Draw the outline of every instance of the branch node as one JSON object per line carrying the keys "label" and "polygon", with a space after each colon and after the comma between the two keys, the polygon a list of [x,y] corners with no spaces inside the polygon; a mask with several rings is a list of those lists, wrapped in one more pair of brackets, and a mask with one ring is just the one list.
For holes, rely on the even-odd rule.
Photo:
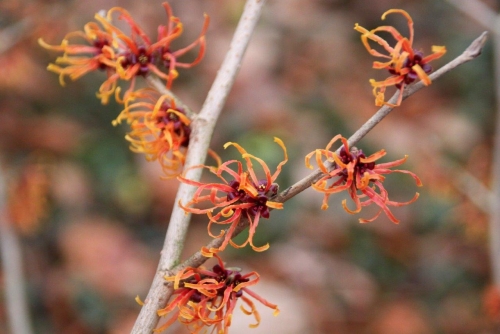
{"label": "branch node", "polygon": [[478,57],[481,54],[487,39],[488,32],[484,31],[479,37],[474,40],[471,44],[464,52],[465,55],[471,60]]}

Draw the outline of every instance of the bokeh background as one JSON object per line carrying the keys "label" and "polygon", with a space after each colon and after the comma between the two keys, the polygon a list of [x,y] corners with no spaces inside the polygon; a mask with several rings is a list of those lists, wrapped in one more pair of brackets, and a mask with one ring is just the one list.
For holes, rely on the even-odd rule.
{"label": "bokeh background", "polygon": [[[260,328],[250,331],[247,325],[254,320],[236,312],[231,331],[235,333],[343,333],[406,334],[435,333],[500,333],[500,302],[490,293],[491,277],[488,250],[488,193],[496,104],[494,94],[493,49],[489,41],[481,57],[451,72],[407,100],[357,145],[369,154],[384,148],[389,152],[385,162],[410,155],[405,167],[420,176],[424,184],[417,203],[393,210],[402,223],[395,225],[383,216],[369,224],[359,224],[357,219],[370,216],[370,209],[352,217],[340,205],[346,194],[331,197],[329,210],[320,210],[322,196],[309,189],[285,204],[285,210],[273,211],[270,219],[260,221],[255,244],[272,243],[267,253],[229,249],[223,254],[230,264],[261,273],[261,283],[255,290],[271,302],[279,304],[282,313],[274,319],[271,310],[258,305],[263,319]],[[40,224],[20,229],[30,314],[36,333],[128,333],[140,308],[133,299],[137,295],[145,298],[155,270],[178,182],[162,180],[160,167],[129,151],[124,136],[127,126],[112,127],[111,122],[121,110],[116,103],[104,106],[94,97],[105,73],[92,73],[61,88],[56,75],[44,69],[58,54],[38,47],[38,37],[57,45],[68,31],[80,30],[99,10],[124,6],[154,39],[157,25],[166,21],[160,1],[96,0],[0,0],[0,152],[7,180],[12,183],[32,161],[42,161],[48,173],[48,210]],[[250,152],[265,159],[272,168],[282,159],[282,151],[272,141],[273,135],[284,139],[291,157],[278,180],[283,189],[309,173],[303,162],[304,155],[325,145],[336,134],[350,135],[376,111],[368,79],[385,76],[371,69],[372,61],[353,26],[356,22],[369,29],[381,25],[380,14],[393,7],[408,10],[415,22],[415,46],[428,54],[432,45],[446,45],[448,53],[432,65],[441,66],[455,57],[484,29],[444,0],[269,0],[210,145],[225,159],[238,157],[237,151],[221,149],[226,141],[237,141]],[[191,70],[182,70],[173,90],[194,110],[200,109],[226,51],[245,1],[239,0],[170,0],[175,13],[185,24],[185,33],[177,45],[182,46],[196,38],[202,26],[203,11],[211,16],[206,55],[202,63]],[[393,200],[409,200],[417,190],[412,178],[394,174],[385,181]],[[208,240],[205,217],[194,217],[185,249],[186,258]],[[386,21],[407,35],[406,21],[395,14]],[[8,333],[4,299],[0,304],[0,333]],[[495,12],[500,9],[500,1],[485,1]],[[168,333],[186,333],[179,326]]]}

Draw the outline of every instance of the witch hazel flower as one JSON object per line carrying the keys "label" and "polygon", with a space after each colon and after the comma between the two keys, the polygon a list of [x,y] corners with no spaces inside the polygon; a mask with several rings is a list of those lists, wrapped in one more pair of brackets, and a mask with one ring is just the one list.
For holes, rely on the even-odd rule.
{"label": "witch hazel flower", "polygon": [[[390,14],[397,13],[403,15],[406,19],[408,23],[409,33],[409,37],[405,37],[397,30],[391,26],[381,26],[371,30],[367,30],[356,23],[354,29],[361,33],[361,39],[363,44],[370,54],[376,57],[386,58],[388,60],[384,62],[375,61],[373,64],[373,69],[384,69],[388,71],[391,76],[382,81],[370,80],[375,98],[375,105],[380,106],[387,105],[393,107],[399,106],[402,101],[402,92],[405,86],[419,79],[427,86],[431,84],[431,80],[428,75],[432,70],[432,66],[428,63],[443,56],[446,52],[445,46],[432,46],[432,54],[425,56],[421,50],[414,49],[413,44],[414,34],[413,21],[411,17],[406,11],[399,9],[392,9],[385,12],[382,16],[382,20],[385,20],[386,16]],[[391,86],[395,86],[400,92],[398,101],[394,104],[388,103],[385,99],[385,90]],[[387,32],[395,39],[396,43],[393,47],[383,38],[378,35],[379,32]],[[370,40],[379,44],[388,54],[381,53],[370,46]]]}
{"label": "witch hazel flower", "polygon": [[[274,141],[284,150],[284,160],[279,163],[274,174],[262,159],[250,154],[242,147],[236,143],[231,142],[225,143],[224,148],[231,146],[235,147],[240,153],[245,161],[244,164],[237,160],[232,160],[222,163],[219,167],[197,166],[193,168],[208,168],[221,182],[204,183],[190,180],[181,175],[178,179],[182,182],[197,187],[192,199],[187,203],[178,203],[187,212],[197,214],[205,214],[209,217],[208,230],[209,235],[214,238],[224,237],[224,240],[219,248],[209,248],[203,247],[201,251],[204,256],[210,257],[215,253],[222,251],[230,244],[236,248],[241,248],[249,244],[254,251],[261,252],[269,249],[269,244],[261,246],[255,246],[253,240],[260,218],[270,218],[270,209],[283,209],[283,204],[271,200],[278,192],[279,187],[275,182],[281,171],[282,167],[288,160],[287,152],[284,144],[281,139],[275,137]],[[249,220],[248,239],[242,244],[238,245],[231,240],[238,224],[243,217]],[[229,225],[228,230],[222,230],[217,236],[211,232],[213,224],[224,225]],[[252,160],[260,166],[264,174],[264,178],[257,177]],[[197,208],[192,205],[208,202],[208,208]]]}
{"label": "witch hazel flower", "polygon": [[228,334],[232,316],[236,306],[240,300],[245,304],[239,307],[247,315],[253,315],[256,323],[248,326],[254,328],[260,324],[260,315],[255,305],[253,299],[274,310],[275,317],[279,314],[278,306],[269,302],[248,288],[257,284],[260,278],[257,272],[242,274],[241,269],[233,267],[226,267],[219,256],[215,254],[218,263],[210,270],[199,268],[188,267],[180,271],[174,276],[165,276],[166,282],[173,282],[173,298],[164,309],[158,310],[157,314],[161,317],[170,315],[169,319],[160,327],[153,332],[162,332],[178,321],[187,327],[191,333],[197,333],[211,327],[219,334]]}
{"label": "witch hazel flower", "polygon": [[[338,134],[328,144],[325,149],[317,149],[305,156],[305,165],[312,170],[311,159],[314,158],[323,175],[319,180],[312,185],[313,189],[324,194],[322,209],[326,210],[328,206],[328,199],[332,194],[347,190],[356,208],[350,210],[347,205],[347,201],[343,200],[342,205],[345,211],[351,214],[359,213],[363,207],[373,204],[377,205],[380,209],[371,219],[358,219],[362,223],[372,222],[383,212],[393,223],[399,223],[398,219],[394,216],[389,207],[398,207],[407,205],[416,201],[419,196],[419,192],[410,200],[406,202],[398,202],[390,200],[388,193],[383,184],[386,174],[401,173],[409,175],[416,181],[417,186],[422,186],[420,179],[412,172],[405,170],[392,170],[391,168],[399,166],[407,160],[407,156],[396,161],[384,163],[376,163],[379,159],[386,155],[386,150],[381,150],[367,157],[362,150],[355,147],[350,148],[346,138]],[[339,140],[343,145],[338,155],[330,150],[333,144]],[[328,163],[323,162],[324,158]]]}
{"label": "witch hazel flower", "polygon": [[191,131],[191,121],[186,115],[185,111],[181,108],[176,106],[174,99],[167,95],[162,95],[156,91],[151,89],[141,89],[128,95],[125,101],[125,107],[120,114],[113,122],[115,126],[123,121],[127,122],[131,129],[125,137],[130,143],[130,147],[131,151],[145,155],[146,160],[150,161],[154,161],[158,160],[164,172],[167,177],[175,177],[180,173],[185,162],[185,156],[190,139]]}
{"label": "witch hazel flower", "polygon": [[[121,80],[130,81],[130,86],[126,93],[133,92],[135,85],[135,78],[153,73],[166,81],[166,87],[170,88],[173,82],[178,76],[177,68],[189,68],[200,62],[204,55],[205,49],[205,34],[208,27],[209,19],[206,14],[203,27],[199,37],[186,47],[174,51],[171,46],[172,41],[180,37],[183,31],[183,25],[179,19],[173,15],[171,8],[168,3],[162,3],[167,14],[168,24],[158,26],[158,35],[157,40],[153,42],[127,11],[120,7],[115,7],[109,10],[106,16],[94,15],[97,22],[91,22],[86,24],[83,31],[78,31],[67,34],[59,46],[52,46],[39,38],[39,44],[46,49],[63,52],[63,56],[57,58],[54,64],[48,65],[48,70],[59,74],[60,83],[64,86],[64,78],[67,76],[74,81],[89,72],[97,70],[106,70],[107,78],[99,89],[97,95],[105,105],[109,100],[110,96],[116,92],[117,82]],[[199,45],[198,56],[191,62],[181,62],[177,59]],[[114,25],[116,13],[118,20],[122,20],[128,25],[129,31],[125,32]],[[82,40],[81,44],[69,43],[75,39]]]}
{"label": "witch hazel flower", "polygon": [[[175,51],[171,50],[171,42],[180,37],[183,31],[183,25],[179,19],[173,15],[171,7],[168,3],[163,3],[167,16],[168,24],[158,26],[158,36],[157,41],[153,43],[143,29],[139,26],[125,9],[118,7],[114,7],[108,11],[106,18],[96,15],[96,20],[113,32],[121,43],[117,58],[116,67],[121,79],[126,80],[130,80],[139,75],[145,76],[149,73],[154,73],[159,77],[167,81],[166,88],[170,88],[173,82],[178,76],[177,67],[182,68],[189,68],[199,63],[204,56],[205,48],[205,34],[208,28],[209,19],[206,14],[203,27],[199,37],[192,43],[186,47]],[[113,14],[118,13],[118,19],[126,22],[131,29],[130,36],[124,33],[114,25],[110,24],[113,20]],[[187,63],[176,60],[198,45],[200,46],[198,56],[191,62]],[[157,67],[160,66],[166,68],[166,74]]]}

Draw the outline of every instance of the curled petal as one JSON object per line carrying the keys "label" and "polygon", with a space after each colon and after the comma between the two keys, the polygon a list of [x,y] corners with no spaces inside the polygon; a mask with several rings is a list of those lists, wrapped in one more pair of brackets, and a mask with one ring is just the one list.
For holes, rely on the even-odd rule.
{"label": "curled petal", "polygon": [[282,169],[282,166],[288,161],[288,157],[287,152],[285,145],[281,139],[277,137],[274,137],[274,141],[283,149],[284,155],[284,159],[278,165],[275,172],[272,176],[271,179],[272,182],[275,182]]}
{"label": "curled petal", "polygon": [[144,303],[140,298],[138,294],[135,298],[135,301],[141,306],[145,305],[144,304]]}
{"label": "curled petal", "polygon": [[413,21],[411,17],[405,10],[399,9],[391,9],[382,14],[382,20],[385,20],[386,16],[390,14],[397,13],[401,14],[407,19],[409,31],[410,33],[410,39],[409,37],[410,44],[413,44],[413,38],[414,34]]}
{"label": "curled petal", "polygon": [[411,68],[417,73],[417,76],[421,79],[424,84],[425,85],[427,86],[431,84],[431,80],[418,63]]}
{"label": "curled petal", "polygon": [[433,53],[423,58],[422,62],[427,63],[436,59],[438,59],[442,57],[447,51],[445,46],[432,46],[431,50],[432,50]]}

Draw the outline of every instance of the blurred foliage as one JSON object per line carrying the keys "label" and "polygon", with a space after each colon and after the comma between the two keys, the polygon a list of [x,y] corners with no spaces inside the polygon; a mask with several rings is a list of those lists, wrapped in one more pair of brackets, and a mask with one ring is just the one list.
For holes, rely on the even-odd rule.
{"label": "blurred foliage", "polygon": [[[249,270],[258,269],[264,284],[277,285],[287,293],[278,296],[275,288],[265,298],[280,305],[283,313],[275,320],[266,318],[256,333],[496,333],[499,319],[489,318],[482,308],[483,293],[491,283],[487,242],[487,217],[457,185],[457,174],[467,171],[488,186],[495,112],[492,46],[488,44],[481,57],[451,72],[405,102],[357,145],[369,154],[387,148],[386,162],[410,154],[403,168],[413,170],[424,182],[419,201],[407,207],[393,209],[401,224],[393,225],[384,216],[369,224],[359,225],[356,219],[370,215],[370,210],[354,216],[343,213],[340,203],[348,194],[332,195],[329,211],[320,211],[321,196],[309,189],[285,204],[285,209],[273,211],[270,219],[261,219],[255,238],[256,246],[270,241],[271,249],[263,254],[227,249],[228,257]],[[119,4],[129,11],[155,37],[155,25],[165,19],[158,0],[145,3],[133,1],[87,1],[11,0],[0,2],[0,38],[8,47],[0,49],[0,147],[9,170],[20,170],[32,152],[43,152],[51,158],[51,211],[38,233],[24,238],[26,272],[30,286],[30,308],[38,333],[127,333],[140,307],[132,301],[137,294],[144,298],[155,270],[177,186],[176,180],[164,181],[159,166],[130,151],[124,137],[127,125],[112,127],[111,122],[121,110],[118,104],[101,105],[94,93],[105,74],[96,72],[60,88],[57,76],[44,70],[56,55],[40,48],[35,41],[40,37],[56,45],[68,31],[78,30],[99,11]],[[348,137],[376,111],[368,79],[379,75],[370,68],[373,60],[363,47],[353,26],[357,22],[370,29],[381,24],[380,15],[389,8],[404,8],[415,19],[415,45],[428,53],[432,45],[446,45],[449,53],[434,64],[435,68],[456,57],[483,30],[445,1],[387,0],[374,2],[331,0],[274,0],[267,5],[210,146],[226,159],[239,157],[234,149],[222,150],[225,141],[237,142],[274,168],[282,158],[281,150],[272,140],[275,135],[286,143],[290,158],[278,180],[281,190],[308,174],[302,156],[316,148],[322,148],[338,132]],[[199,32],[203,11],[211,15],[207,54],[202,63],[189,71],[182,69],[173,90],[195,110],[199,109],[228,47],[244,1],[224,0],[171,0],[174,11],[185,23],[186,42]],[[394,200],[409,200],[416,190],[412,179],[404,175],[390,175],[385,184]],[[185,250],[186,258],[208,240],[204,217],[194,217]],[[386,20],[404,32],[406,28],[404,20],[395,16]],[[234,321],[233,332],[244,333],[246,325]],[[486,1],[496,11],[498,1]],[[0,313],[5,324],[5,304]],[[268,332],[266,321],[274,325]],[[295,331],[283,329],[293,324]]]}

